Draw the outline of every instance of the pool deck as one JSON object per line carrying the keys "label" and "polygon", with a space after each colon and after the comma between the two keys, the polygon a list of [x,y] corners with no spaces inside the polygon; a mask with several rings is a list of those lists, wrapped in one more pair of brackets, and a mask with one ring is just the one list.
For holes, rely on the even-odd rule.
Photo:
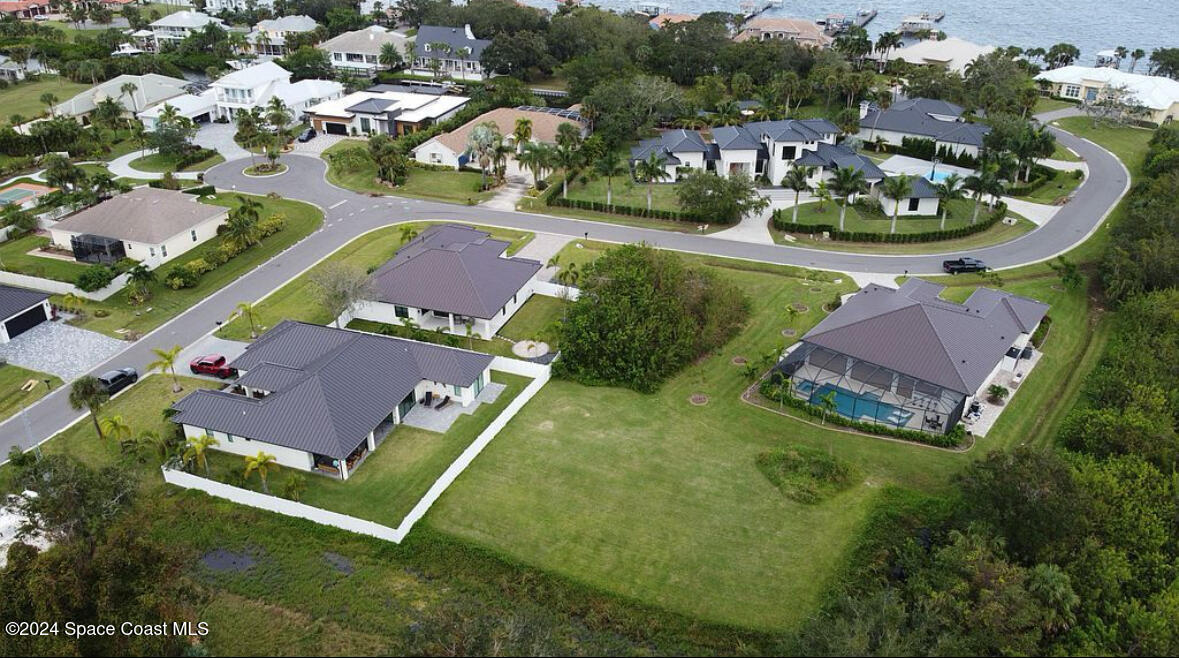
{"label": "pool deck", "polygon": [[998,405],[989,403],[984,397],[979,399],[981,410],[981,416],[973,422],[964,421],[967,431],[976,436],[985,437],[1016,394],[1020,385],[1039,361],[1043,354],[1039,350],[1035,350],[1029,359],[1019,361],[1015,372],[1005,371],[998,372],[993,379],[985,383],[982,388],[984,392],[990,385],[997,384],[1005,387],[1011,392],[1004,404]]}

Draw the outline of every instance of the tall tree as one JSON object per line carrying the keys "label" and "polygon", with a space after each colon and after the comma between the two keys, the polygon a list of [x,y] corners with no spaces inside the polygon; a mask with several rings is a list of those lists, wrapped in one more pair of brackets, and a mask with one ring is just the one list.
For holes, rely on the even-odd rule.
{"label": "tall tree", "polygon": [[157,358],[146,366],[152,370],[157,369],[170,374],[173,381],[173,392],[177,393],[183,390],[180,384],[175,368],[176,360],[183,349],[182,345],[174,345],[171,349],[152,348],[152,352]]}
{"label": "tall tree", "polygon": [[653,202],[653,187],[655,183],[673,177],[666,169],[666,160],[660,154],[652,151],[645,160],[640,160],[635,163],[635,173],[637,178],[647,183],[647,210],[651,211]]}
{"label": "tall tree", "polygon": [[890,228],[890,234],[895,234],[896,230],[900,204],[901,200],[909,197],[912,193],[912,180],[910,176],[903,174],[885,178],[880,187],[881,194],[890,199],[894,202]]}
{"label": "tall tree", "polygon": [[783,186],[795,192],[794,204],[792,210],[792,223],[797,224],[799,209],[800,196],[802,192],[809,192],[811,188],[809,180],[813,173],[813,167],[796,165],[786,172],[782,182]]}
{"label": "tall tree", "polygon": [[70,406],[76,411],[87,410],[90,416],[99,439],[105,438],[97,416],[98,412],[102,409],[110,397],[106,390],[96,377],[85,375],[76,380],[71,384],[69,399]]}
{"label": "tall tree", "polygon": [[844,231],[846,211],[849,204],[854,196],[865,192],[868,188],[863,171],[852,167],[839,167],[836,171],[829,184],[833,193],[841,198],[839,224],[839,231]]}
{"label": "tall tree", "polygon": [[934,188],[940,203],[940,229],[944,230],[950,202],[961,198],[963,193],[962,188],[962,177],[956,173],[951,173],[943,179],[935,184]]}
{"label": "tall tree", "polygon": [[607,150],[595,160],[594,165],[595,173],[607,179],[607,206],[613,206],[612,199],[612,181],[614,177],[623,175],[629,172],[629,167],[618,152],[613,150]]}

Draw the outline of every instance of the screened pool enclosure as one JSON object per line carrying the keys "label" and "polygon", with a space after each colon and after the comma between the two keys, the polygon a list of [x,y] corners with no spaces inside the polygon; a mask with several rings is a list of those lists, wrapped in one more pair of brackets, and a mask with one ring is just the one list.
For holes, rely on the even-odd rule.
{"label": "screened pool enclosure", "polygon": [[781,378],[789,378],[792,396],[825,407],[849,419],[904,429],[945,434],[957,424],[963,412],[966,394],[808,343],[802,343],[775,367]]}

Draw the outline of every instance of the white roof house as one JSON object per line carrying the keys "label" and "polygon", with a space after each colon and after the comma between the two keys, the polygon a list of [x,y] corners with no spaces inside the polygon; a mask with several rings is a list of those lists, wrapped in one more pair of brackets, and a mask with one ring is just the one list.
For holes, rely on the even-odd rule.
{"label": "white roof house", "polygon": [[[184,80],[156,74],[132,75],[128,74],[118,76],[95,86],[54,107],[54,115],[74,117],[80,119],[94,110],[98,102],[106,98],[112,98],[121,104],[127,112],[136,112],[163,101],[180,96],[186,93],[185,87],[188,83]],[[132,83],[136,89],[129,94],[122,91],[123,84]]]}
{"label": "white roof house", "polygon": [[917,65],[938,66],[963,75],[967,65],[979,57],[990,53],[996,50],[995,46],[981,45],[953,37],[942,40],[924,40],[903,48],[890,52],[887,57],[888,61],[901,60]]}
{"label": "white roof house", "polygon": [[255,107],[264,107],[273,96],[282,99],[296,119],[312,105],[338,97],[343,94],[344,88],[340,82],[322,80],[305,80],[295,83],[290,82],[291,73],[273,62],[264,62],[226,75],[209,85],[216,95],[217,113],[219,118],[231,119],[238,111],[248,111]]}
{"label": "white roof house", "polygon": [[469,97],[450,95],[418,93],[402,91],[383,90],[376,89],[361,91],[312,106],[307,111],[316,130],[332,134],[367,134],[372,133],[403,134],[451,117],[469,102]]}
{"label": "white roof house", "polygon": [[216,91],[209,89],[198,95],[186,94],[172,98],[152,106],[136,115],[142,121],[145,130],[150,131],[154,130],[160,114],[169,106],[174,108],[179,116],[185,117],[196,122],[206,122],[211,120],[216,111]]}
{"label": "white roof house", "polygon": [[318,26],[314,19],[305,15],[293,15],[259,21],[245,38],[256,54],[263,55],[282,56],[286,54],[286,41],[291,35],[308,33],[314,31]]}
{"label": "white roof house", "polygon": [[[248,0],[206,0],[205,3],[204,11],[211,14],[215,14],[224,11],[248,11],[250,3]],[[258,9],[264,8],[273,10],[274,6],[274,0],[254,0],[253,5]]]}
{"label": "white roof house", "polygon": [[1159,124],[1179,116],[1179,81],[1164,77],[1130,73],[1107,67],[1088,67],[1072,65],[1042,72],[1035,78],[1049,87],[1053,94],[1065,98],[1091,102],[1101,99],[1105,91],[1110,88],[1122,88],[1132,102],[1143,107],[1149,120]]}
{"label": "white roof house", "polygon": [[411,38],[381,26],[374,25],[363,29],[343,33],[318,45],[319,49],[328,53],[333,67],[353,73],[370,77],[383,67],[379,64],[379,57],[382,47],[388,43],[393,44],[401,55],[405,58],[405,44],[414,42]]}
{"label": "white roof house", "polygon": [[150,25],[158,48],[162,42],[177,42],[186,38],[193,32],[204,29],[206,25],[211,24],[224,28],[224,24],[222,20],[201,12],[186,10],[173,13],[154,21]]}

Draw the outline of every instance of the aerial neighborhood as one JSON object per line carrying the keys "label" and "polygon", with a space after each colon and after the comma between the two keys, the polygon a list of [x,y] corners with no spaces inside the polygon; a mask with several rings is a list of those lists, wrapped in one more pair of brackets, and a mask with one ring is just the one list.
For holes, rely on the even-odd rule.
{"label": "aerial neighborhood", "polygon": [[594,3],[498,0],[0,0],[0,588],[8,655],[1175,655],[1179,405],[1179,56],[1166,20],[1083,0],[1067,8],[1038,0],[1000,9],[952,2],[930,10],[797,6],[782,2]]}

